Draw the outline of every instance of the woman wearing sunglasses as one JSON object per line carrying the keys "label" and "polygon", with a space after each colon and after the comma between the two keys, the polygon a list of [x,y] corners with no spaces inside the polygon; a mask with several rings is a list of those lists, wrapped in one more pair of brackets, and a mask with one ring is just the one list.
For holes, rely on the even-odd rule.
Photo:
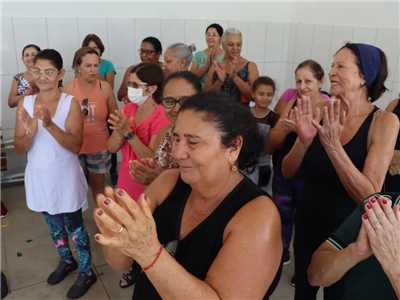
{"label": "woman wearing sunglasses", "polygon": [[[201,85],[198,77],[189,71],[182,71],[169,76],[164,83],[162,91],[162,103],[171,122],[165,135],[155,152],[154,158],[140,158],[129,161],[129,170],[131,175],[134,180],[145,185],[150,184],[163,170],[178,167],[172,156],[172,132],[176,117],[180,107],[188,97],[201,92]],[[138,264],[133,264],[130,270],[123,274],[119,284],[121,288],[128,287],[135,283],[141,270]]]}
{"label": "woman wearing sunglasses", "polygon": [[189,71],[182,71],[173,74],[167,78],[163,86],[162,103],[171,122],[170,127],[155,153],[154,158],[141,159],[130,162],[130,171],[132,176],[138,181],[146,185],[152,182],[164,169],[176,167],[176,164],[172,158],[171,154],[172,142],[172,131],[175,120],[180,107],[187,98],[201,92],[201,86],[199,78]]}
{"label": "woman wearing sunglasses", "polygon": [[[139,57],[141,62],[146,63],[152,63],[161,65],[159,59],[162,53],[162,45],[160,41],[155,37],[150,36],[142,40],[140,47],[138,50]],[[127,69],[125,73],[120,87],[118,91],[117,97],[119,101],[122,101],[129,104],[129,100],[127,96],[127,90],[129,78],[131,72],[135,65],[130,65]]]}
{"label": "woman wearing sunglasses", "polygon": [[116,103],[110,84],[108,82],[98,79],[98,70],[100,62],[100,58],[98,52],[94,49],[87,47],[83,47],[76,51],[73,62],[73,67],[76,73],[75,79],[65,85],[64,91],[69,94],[73,95],[81,105],[82,115],[84,119],[83,136],[83,140],[80,152],[80,159],[84,169],[87,174],[89,184],[91,188],[93,198],[104,189],[106,175],[109,171],[111,166],[111,156],[107,149],[107,140],[109,136],[107,121],[109,113],[117,108]]}

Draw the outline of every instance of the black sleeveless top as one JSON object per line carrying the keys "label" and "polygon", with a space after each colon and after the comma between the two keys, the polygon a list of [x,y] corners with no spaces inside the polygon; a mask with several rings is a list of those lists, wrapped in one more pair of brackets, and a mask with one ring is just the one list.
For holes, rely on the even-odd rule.
{"label": "black sleeveless top", "polygon": [[[246,177],[232,190],[213,212],[184,238],[179,240],[182,215],[189,195],[191,191],[191,187],[185,183],[179,177],[173,190],[164,202],[155,211],[154,216],[156,223],[159,241],[163,244],[166,250],[190,273],[201,280],[205,279],[207,272],[222,246],[223,242],[223,234],[226,226],[239,209],[254,198],[266,194]],[[134,290],[133,299],[162,299],[143,272],[137,282]],[[280,277],[276,276],[267,295],[271,294]]]}
{"label": "black sleeveless top", "polygon": [[[384,184],[383,191],[388,192],[400,192],[400,176],[399,174],[395,175],[392,175],[388,172],[387,172]],[[392,111],[399,119],[400,121],[400,99],[399,99],[397,104],[393,111]],[[399,151],[400,149],[400,132],[397,137],[396,145],[395,146],[395,150]]]}
{"label": "black sleeveless top", "polygon": [[[303,161],[302,166],[305,181],[303,203],[298,209],[297,214],[297,225],[303,227],[307,233],[307,239],[311,244],[318,245],[325,241],[329,236],[352,212],[358,205],[349,195],[342,184],[333,166],[318,137],[313,142],[306,154]],[[362,171],[367,154],[368,138],[369,130],[374,114],[379,109],[375,106],[373,110],[366,118],[353,138],[346,144],[343,147],[352,162],[358,170]]]}
{"label": "black sleeveless top", "polygon": [[[400,97],[397,104],[397,105],[392,112],[399,118],[400,121]],[[395,145],[395,150],[400,150],[400,133],[397,137],[396,146]]]}

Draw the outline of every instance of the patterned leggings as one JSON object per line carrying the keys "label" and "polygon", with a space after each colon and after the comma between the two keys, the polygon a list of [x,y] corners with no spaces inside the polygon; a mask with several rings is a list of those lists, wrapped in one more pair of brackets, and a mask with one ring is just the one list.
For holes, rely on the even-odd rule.
{"label": "patterned leggings", "polygon": [[79,258],[79,271],[82,273],[90,273],[91,267],[91,259],[90,244],[88,235],[83,224],[82,212],[81,208],[77,211],[72,213],[64,213],[53,215],[43,212],[43,214],[47,223],[56,248],[59,255],[65,262],[70,263],[74,260],[69,246],[68,235],[70,235],[74,243],[75,243]]}

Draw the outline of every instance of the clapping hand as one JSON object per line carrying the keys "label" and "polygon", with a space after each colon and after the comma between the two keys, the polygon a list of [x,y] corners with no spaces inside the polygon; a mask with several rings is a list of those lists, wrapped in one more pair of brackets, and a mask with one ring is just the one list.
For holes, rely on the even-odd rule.
{"label": "clapping hand", "polygon": [[50,112],[48,108],[40,104],[39,104],[35,107],[35,111],[34,114],[37,118],[43,122],[43,127],[47,127],[51,125],[52,124],[52,120]]}
{"label": "clapping hand", "polygon": [[400,205],[398,204],[392,208],[392,201],[386,197],[380,195],[369,197],[368,203],[365,206],[365,213],[362,218],[363,224],[365,227],[369,242],[373,253],[381,265],[385,272],[394,272],[400,275]]}
{"label": "clapping hand", "polygon": [[30,117],[23,106],[19,106],[17,109],[17,119],[24,129],[26,135],[33,136],[36,134],[38,127],[38,121],[36,117]]}
{"label": "clapping hand", "polygon": [[139,198],[137,202],[130,197],[124,190],[108,188],[105,194],[98,194],[97,201],[99,206],[94,213],[96,223],[99,229],[100,233],[95,235],[96,241],[102,245],[117,249],[125,255],[137,261],[142,267],[150,264],[160,249],[160,243],[157,236],[156,226],[149,204],[149,199],[143,193]]}
{"label": "clapping hand", "polygon": [[129,171],[131,176],[137,181],[145,185],[149,184],[161,173],[162,169],[154,160],[153,158],[143,158],[141,159],[133,160],[129,162]]}
{"label": "clapping hand", "polygon": [[320,117],[320,113],[319,109],[316,110],[316,114],[314,116],[312,110],[311,101],[309,97],[303,96],[302,98],[298,98],[296,107],[289,113],[290,118],[296,125],[296,132],[301,142],[305,145],[310,145],[317,133],[317,130],[314,123],[319,123]]}
{"label": "clapping hand", "polygon": [[341,109],[341,101],[333,101],[323,108],[323,124],[321,125],[316,121],[311,122],[317,130],[321,142],[324,147],[327,151],[336,149],[339,146],[341,146],[341,142],[340,140],[344,125],[346,121],[346,111]]}
{"label": "clapping hand", "polygon": [[115,110],[114,112],[109,115],[108,122],[110,125],[110,129],[114,130],[120,134],[122,136],[126,136],[126,135],[130,130],[130,123],[132,123],[133,119],[132,117],[128,119],[123,113],[118,110]]}
{"label": "clapping hand", "polygon": [[219,81],[224,82],[225,79],[227,75],[227,72],[226,72],[224,67],[222,63],[214,61],[213,63],[215,72],[216,72],[217,76],[219,80]]}

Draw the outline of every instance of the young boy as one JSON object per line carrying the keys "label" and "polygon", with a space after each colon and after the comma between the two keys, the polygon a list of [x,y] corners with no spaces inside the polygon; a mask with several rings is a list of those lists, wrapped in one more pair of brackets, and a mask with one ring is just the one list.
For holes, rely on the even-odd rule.
{"label": "young boy", "polygon": [[[255,80],[252,86],[252,99],[254,103],[250,109],[258,123],[259,129],[261,134],[265,140],[270,129],[274,127],[279,118],[279,115],[269,108],[270,104],[271,104],[276,91],[275,82],[270,78],[266,76],[262,76]],[[271,184],[272,180],[272,155],[264,153],[259,158],[258,163],[255,167],[246,171],[247,176],[255,183],[270,194],[272,194]]]}

